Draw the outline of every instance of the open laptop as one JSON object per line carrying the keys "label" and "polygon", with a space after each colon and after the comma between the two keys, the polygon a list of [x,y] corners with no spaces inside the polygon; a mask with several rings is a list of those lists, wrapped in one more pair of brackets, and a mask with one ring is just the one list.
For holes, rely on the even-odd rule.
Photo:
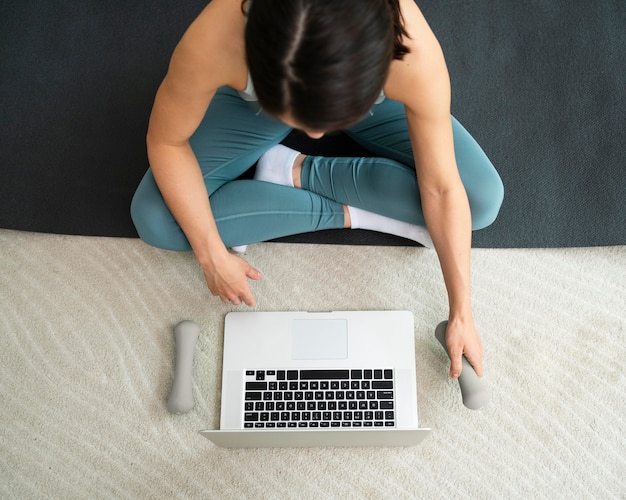
{"label": "open laptop", "polygon": [[199,431],[218,446],[233,448],[292,447],[410,446],[419,444],[431,430],[418,427],[418,411],[416,381],[413,315],[405,311],[354,311],[346,312],[234,312],[227,314],[225,322],[220,429]]}

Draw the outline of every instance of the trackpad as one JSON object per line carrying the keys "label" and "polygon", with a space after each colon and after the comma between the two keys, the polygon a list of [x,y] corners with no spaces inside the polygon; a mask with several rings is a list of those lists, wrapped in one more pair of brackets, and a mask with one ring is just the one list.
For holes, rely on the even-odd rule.
{"label": "trackpad", "polygon": [[346,359],[348,356],[348,345],[347,320],[293,320],[292,343],[292,358],[298,360]]}

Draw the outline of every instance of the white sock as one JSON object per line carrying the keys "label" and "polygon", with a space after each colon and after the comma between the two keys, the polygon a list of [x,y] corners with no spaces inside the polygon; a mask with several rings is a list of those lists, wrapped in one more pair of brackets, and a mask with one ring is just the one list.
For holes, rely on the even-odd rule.
{"label": "white sock", "polygon": [[255,174],[253,179],[294,187],[292,173],[293,165],[295,160],[300,153],[283,145],[279,144],[266,151],[258,161]]}
{"label": "white sock", "polygon": [[238,246],[235,246],[231,247],[231,250],[235,253],[239,254],[243,254],[245,253],[247,249],[247,245],[242,245]]}
{"label": "white sock", "polygon": [[351,228],[372,230],[402,237],[412,240],[428,248],[433,248],[434,246],[426,227],[407,223],[360,209],[354,207],[348,206],[351,222]]}

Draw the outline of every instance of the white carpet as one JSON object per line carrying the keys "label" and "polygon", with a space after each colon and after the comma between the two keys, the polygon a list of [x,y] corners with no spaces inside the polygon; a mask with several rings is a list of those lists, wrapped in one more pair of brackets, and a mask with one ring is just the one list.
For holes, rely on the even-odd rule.
{"label": "white carpet", "polygon": [[[485,347],[485,380],[492,393],[492,402],[483,410],[471,411],[462,406],[457,383],[448,379],[447,357],[433,336],[434,328],[447,314],[445,292],[434,252],[420,248],[261,244],[249,247],[246,259],[265,273],[262,281],[253,284],[259,310],[406,309],[414,312],[421,424],[434,430],[419,447],[398,449],[224,450],[201,438],[198,429],[219,427],[219,399],[223,318],[231,308],[210,296],[193,255],[156,250],[136,240],[41,235],[1,230],[0,243],[0,498],[311,498],[626,498],[626,399],[624,365],[626,357],[626,247],[550,250],[474,250],[473,255],[473,298],[476,318]],[[170,415],[165,407],[175,360],[172,326],[184,317],[197,321],[203,329],[195,353],[195,410],[184,416]]]}

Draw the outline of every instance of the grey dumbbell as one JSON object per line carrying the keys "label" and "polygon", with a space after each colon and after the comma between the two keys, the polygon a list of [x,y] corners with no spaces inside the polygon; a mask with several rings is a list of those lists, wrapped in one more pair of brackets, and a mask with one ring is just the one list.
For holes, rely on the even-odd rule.
{"label": "grey dumbbell", "polygon": [[[476,373],[471,365],[463,355],[462,360],[462,372],[458,379],[459,384],[462,395],[463,404],[468,408],[474,410],[479,409],[488,403],[490,396],[483,383]],[[447,325],[447,320],[439,324],[435,331],[435,336],[449,356],[446,344],[445,337]]]}
{"label": "grey dumbbell", "polygon": [[174,332],[176,347],[176,359],[173,384],[168,401],[168,408],[170,412],[180,414],[187,413],[193,408],[194,404],[192,389],[193,364],[194,352],[200,329],[198,325],[192,321],[186,320],[177,324],[174,328]]}

